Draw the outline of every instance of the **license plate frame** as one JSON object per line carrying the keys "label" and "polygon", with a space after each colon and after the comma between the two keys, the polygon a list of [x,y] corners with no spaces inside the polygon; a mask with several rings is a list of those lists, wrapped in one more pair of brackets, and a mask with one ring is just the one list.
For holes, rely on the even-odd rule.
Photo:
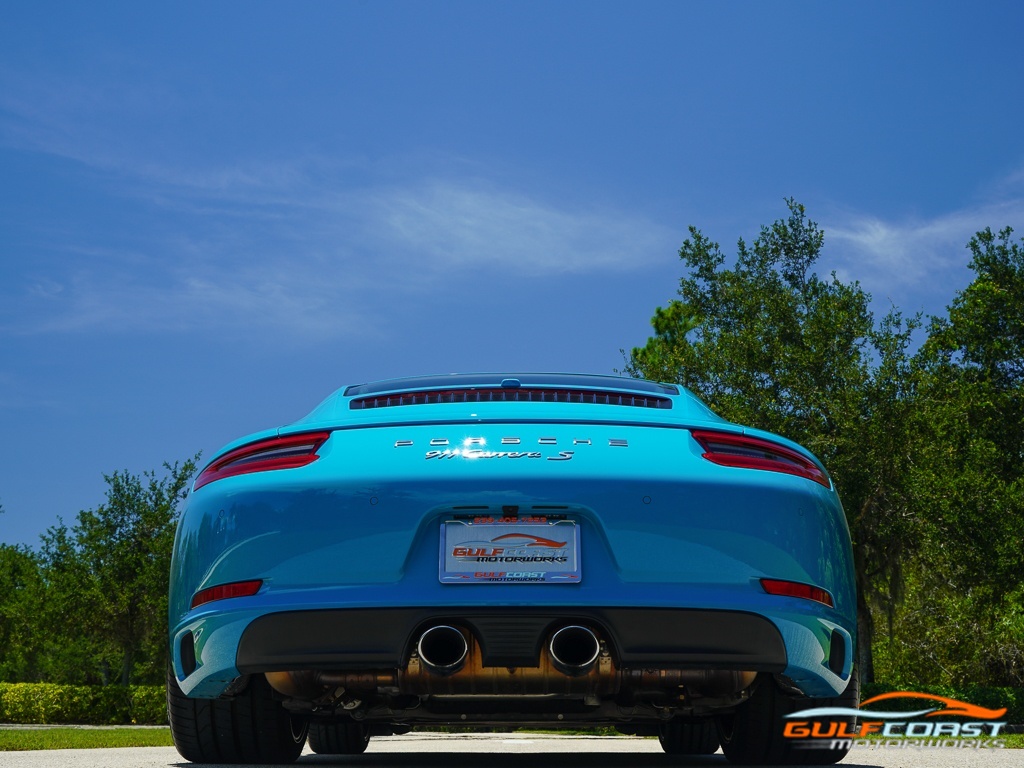
{"label": "license plate frame", "polygon": [[522,518],[518,519],[478,517],[470,519],[444,519],[440,527],[439,578],[443,584],[572,584],[581,582],[580,541],[580,525],[573,519]]}

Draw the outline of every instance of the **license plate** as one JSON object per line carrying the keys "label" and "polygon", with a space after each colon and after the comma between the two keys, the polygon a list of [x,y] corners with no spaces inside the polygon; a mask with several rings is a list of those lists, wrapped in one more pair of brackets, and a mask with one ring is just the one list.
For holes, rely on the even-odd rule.
{"label": "license plate", "polygon": [[575,521],[562,519],[549,521],[544,518],[511,521],[506,518],[479,517],[471,520],[447,520],[442,523],[439,573],[441,582],[458,584],[477,583],[579,583],[581,576],[579,553],[579,528]]}

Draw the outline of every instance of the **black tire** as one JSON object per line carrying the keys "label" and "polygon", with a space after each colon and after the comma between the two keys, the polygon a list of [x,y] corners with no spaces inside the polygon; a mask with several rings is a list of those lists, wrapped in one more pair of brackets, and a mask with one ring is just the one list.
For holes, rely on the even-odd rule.
{"label": "black tire", "polygon": [[[834,706],[856,707],[859,703],[859,683],[855,670],[846,689],[839,697],[825,698],[810,698],[794,696],[783,691],[771,676],[762,675],[750,698],[733,713],[719,717],[716,722],[719,738],[723,752],[730,763],[743,765],[758,764],[803,765],[836,763],[848,754],[849,749],[811,749],[798,747],[798,740],[784,738],[785,715],[807,708]],[[855,719],[851,718],[849,722],[851,727]]]}
{"label": "black tire", "polygon": [[244,690],[229,700],[188,698],[182,691],[173,673],[169,669],[167,680],[168,715],[172,737],[179,754],[188,761],[203,763],[291,763],[302,753],[309,725],[302,719],[289,713],[273,696],[272,690],[262,675],[251,676]]}
{"label": "black tire", "polygon": [[714,754],[720,746],[715,723],[710,717],[701,720],[687,721],[677,719],[662,725],[659,734],[659,740],[664,751],[669,754],[680,755],[707,755]]}
{"label": "black tire", "polygon": [[326,723],[318,723],[314,722],[310,724],[308,739],[310,747],[316,754],[339,754],[348,755],[361,754],[366,750],[370,737],[368,728],[365,724],[354,722]]}
{"label": "black tire", "polygon": [[[826,699],[804,698],[797,698],[792,711],[797,711],[814,707],[837,707],[858,708],[860,701],[860,689],[858,671],[854,669],[846,689],[840,696]],[[813,765],[823,765],[836,763],[844,758],[850,752],[849,748],[843,749],[809,749],[793,750],[799,757],[794,764]],[[846,733],[852,733],[856,724],[856,717],[837,719],[846,723]]]}

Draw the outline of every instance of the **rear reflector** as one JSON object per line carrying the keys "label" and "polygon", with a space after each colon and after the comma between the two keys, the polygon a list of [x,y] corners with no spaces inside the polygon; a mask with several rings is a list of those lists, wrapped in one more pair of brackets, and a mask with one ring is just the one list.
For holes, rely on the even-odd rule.
{"label": "rear reflector", "polygon": [[808,584],[775,579],[761,578],[760,582],[764,590],[769,594],[807,599],[822,603],[830,607],[834,607],[833,598],[827,590]]}
{"label": "rear reflector", "polygon": [[191,608],[195,608],[201,605],[218,600],[256,595],[262,585],[262,580],[250,580],[219,585],[196,592],[191,601]]}
{"label": "rear reflector", "polygon": [[719,465],[778,472],[800,476],[818,483],[827,488],[831,487],[828,477],[814,462],[794,450],[763,439],[730,433],[699,430],[692,430],[691,435],[704,449],[703,458]]}
{"label": "rear reflector", "polygon": [[194,491],[206,484],[227,477],[249,473],[294,468],[308,465],[319,458],[316,452],[330,436],[330,432],[318,432],[271,438],[240,447],[217,459],[204,469],[195,482]]}

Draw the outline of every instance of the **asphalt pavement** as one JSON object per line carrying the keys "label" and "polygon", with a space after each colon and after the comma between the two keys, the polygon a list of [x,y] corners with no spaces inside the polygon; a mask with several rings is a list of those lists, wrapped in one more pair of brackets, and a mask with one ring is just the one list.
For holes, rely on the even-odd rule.
{"label": "asphalt pavement", "polygon": [[[539,734],[461,734],[414,733],[406,735],[374,738],[363,756],[322,756],[306,751],[295,766],[354,766],[369,768],[563,768],[658,768],[672,766],[728,766],[721,753],[705,757],[675,757],[664,754],[657,740],[632,737],[600,737]],[[840,765],[855,768],[1020,768],[1024,765],[1024,750],[942,748],[918,749],[855,748]],[[0,767],[5,768],[184,768],[197,765],[184,762],[174,748],[83,749],[0,753]]]}

